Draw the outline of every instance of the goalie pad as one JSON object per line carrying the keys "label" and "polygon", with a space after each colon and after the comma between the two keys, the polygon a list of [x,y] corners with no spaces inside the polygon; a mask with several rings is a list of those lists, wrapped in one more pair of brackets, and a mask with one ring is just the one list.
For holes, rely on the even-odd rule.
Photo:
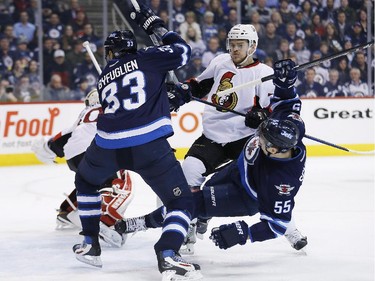
{"label": "goalie pad", "polygon": [[31,149],[35,154],[39,161],[40,161],[47,164],[51,164],[55,163],[54,158],[55,160],[56,154],[49,148],[48,141],[43,138],[38,140],[37,140],[32,144]]}
{"label": "goalie pad", "polygon": [[102,197],[102,212],[101,221],[108,226],[113,226],[117,220],[122,219],[126,210],[133,198],[133,190],[132,183],[130,175],[128,171],[124,171],[121,175],[121,178],[117,178],[112,181],[112,188],[104,188],[100,190]]}

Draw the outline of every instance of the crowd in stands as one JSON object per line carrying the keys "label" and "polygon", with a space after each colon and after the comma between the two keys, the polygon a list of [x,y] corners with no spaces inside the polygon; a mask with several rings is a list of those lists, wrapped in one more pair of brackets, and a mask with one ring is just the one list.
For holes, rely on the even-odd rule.
{"label": "crowd in stands", "polygon": [[[303,0],[282,1],[264,0],[242,0],[239,12],[237,0],[172,0],[172,15],[168,14],[168,0],[144,0],[169,26],[171,20],[174,31],[179,32],[192,48],[192,58],[188,65],[180,69],[176,73],[180,82],[199,75],[214,57],[226,51],[226,37],[228,32],[240,19],[241,23],[254,25],[259,35],[258,48],[255,55],[259,60],[271,66],[277,60],[291,58],[299,65],[368,42],[367,17],[374,19],[374,14],[368,15],[366,7],[368,0]],[[72,100],[82,100],[85,96],[96,84],[98,75],[92,62],[82,45],[87,39],[99,62],[103,62],[103,41],[96,35],[95,30],[79,0],[62,1],[42,0],[42,26],[43,34],[38,34],[37,21],[37,0],[10,0],[0,6],[0,102],[16,102]],[[351,97],[374,96],[373,84],[369,89],[368,82],[366,51],[371,51],[374,58],[373,48],[368,48],[299,72],[297,90],[301,97],[334,97],[338,96]],[[43,80],[39,75],[38,37],[42,35],[43,45]],[[375,69],[373,59],[371,70]]]}

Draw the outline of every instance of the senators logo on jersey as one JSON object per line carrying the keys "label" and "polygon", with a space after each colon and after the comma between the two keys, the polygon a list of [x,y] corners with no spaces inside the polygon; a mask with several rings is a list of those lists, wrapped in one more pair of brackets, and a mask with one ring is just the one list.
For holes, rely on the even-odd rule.
{"label": "senators logo on jersey", "polygon": [[[213,104],[215,104],[220,105],[233,110],[236,106],[238,102],[238,97],[236,93],[232,91],[232,93],[222,96],[221,97],[216,94],[213,94],[211,100]],[[233,88],[232,78],[235,74],[231,72],[226,72],[222,77],[220,80],[220,84],[218,88],[217,92],[223,91],[227,89]],[[221,109],[216,109],[220,111],[226,111]]]}

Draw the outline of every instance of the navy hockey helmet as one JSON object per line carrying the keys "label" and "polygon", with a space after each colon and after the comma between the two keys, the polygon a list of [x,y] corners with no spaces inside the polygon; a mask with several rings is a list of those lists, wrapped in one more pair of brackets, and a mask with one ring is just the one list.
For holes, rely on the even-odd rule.
{"label": "navy hockey helmet", "polygon": [[128,53],[136,53],[137,49],[137,44],[136,39],[133,33],[129,30],[116,30],[111,33],[106,39],[104,43],[105,55],[106,61],[110,51],[113,53],[114,58],[119,58],[123,56]]}
{"label": "navy hockey helmet", "polygon": [[274,147],[278,149],[278,152],[285,152],[295,147],[298,141],[299,137],[299,130],[297,126],[292,122],[288,120],[281,120],[269,118],[260,124],[258,131],[259,136],[264,140],[267,148]]}

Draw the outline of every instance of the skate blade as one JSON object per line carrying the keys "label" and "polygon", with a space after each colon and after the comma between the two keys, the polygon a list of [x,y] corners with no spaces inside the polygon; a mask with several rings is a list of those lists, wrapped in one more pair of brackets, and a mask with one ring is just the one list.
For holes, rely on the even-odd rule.
{"label": "skate blade", "polygon": [[100,256],[96,256],[78,255],[76,253],[76,259],[82,262],[90,265],[95,267],[102,268],[103,265],[101,260]]}
{"label": "skate blade", "polygon": [[59,230],[75,229],[79,228],[71,222],[62,218],[57,218],[56,221],[56,228],[54,229]]}
{"label": "skate blade", "polygon": [[168,271],[164,271],[162,274],[162,281],[184,281],[203,280],[203,277],[200,271],[201,270],[195,270],[187,272],[184,276],[180,275],[176,275],[176,271],[172,270]]}

